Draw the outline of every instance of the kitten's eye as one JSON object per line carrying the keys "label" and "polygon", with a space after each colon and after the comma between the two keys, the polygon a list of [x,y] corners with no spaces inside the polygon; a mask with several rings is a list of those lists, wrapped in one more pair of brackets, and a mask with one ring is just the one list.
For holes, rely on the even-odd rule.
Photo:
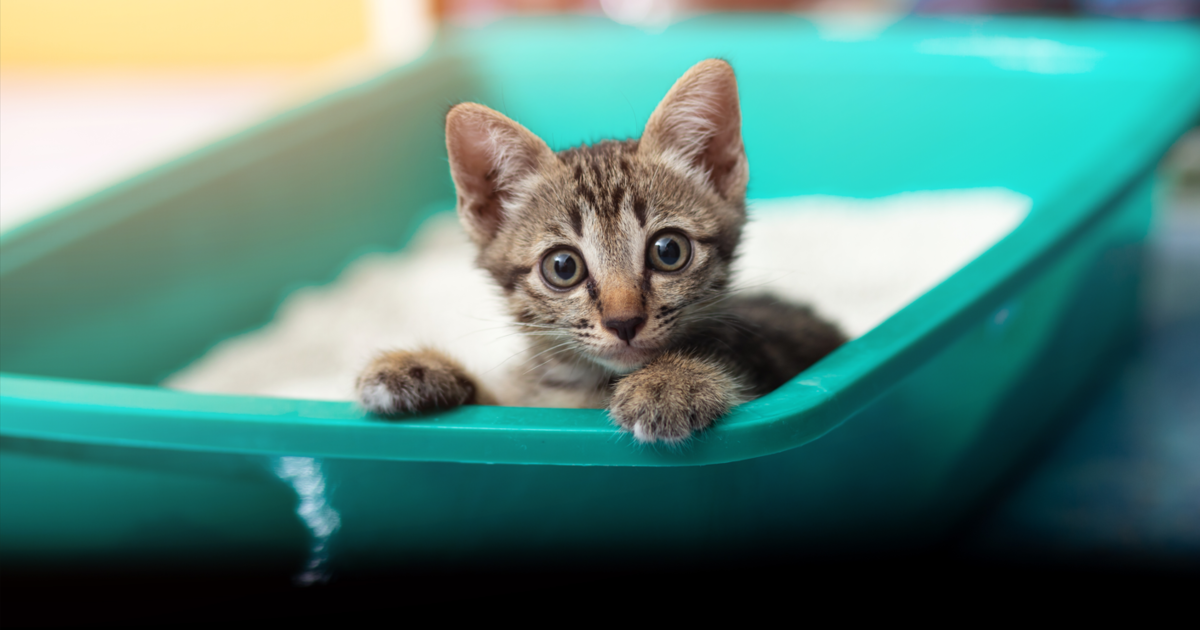
{"label": "kitten's eye", "polygon": [[542,266],[542,273],[547,282],[554,288],[565,289],[574,286],[583,280],[586,276],[587,269],[581,257],[573,251],[565,249],[560,249],[552,252],[543,259]]}
{"label": "kitten's eye", "polygon": [[690,261],[690,241],[680,233],[672,232],[665,232],[653,238],[648,250],[648,258],[651,265],[656,269],[663,271],[677,271],[681,269]]}

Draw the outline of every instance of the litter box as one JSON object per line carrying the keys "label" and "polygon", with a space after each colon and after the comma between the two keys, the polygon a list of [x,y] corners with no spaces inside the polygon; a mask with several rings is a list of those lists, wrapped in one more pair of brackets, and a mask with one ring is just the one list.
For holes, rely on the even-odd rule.
{"label": "litter box", "polygon": [[[6,568],[143,567],[360,571],[383,568],[543,562],[580,563],[679,562],[920,548],[944,539],[1034,446],[1103,367],[1134,338],[1143,243],[1152,219],[1153,168],[1200,110],[1200,34],[1189,26],[1080,21],[907,19],[852,41],[792,15],[726,15],[692,19],[653,35],[593,18],[515,19],[476,29],[444,30],[425,57],[279,116],[2,235],[0,265],[0,559]],[[754,199],[816,194],[871,198],[912,190],[1003,187],[1031,198],[1031,212],[1011,233],[939,285],[770,395],[746,404],[683,448],[638,447],[597,410],[467,407],[397,422],[370,417],[350,403],[196,394],[156,386],[221,340],[263,325],[289,292],[329,281],[364,252],[401,249],[424,219],[454,206],[441,120],[451,103],[472,99],[504,111],[558,148],[606,137],[634,137],[671,83],[694,62],[716,56],[729,60],[738,72]]]}

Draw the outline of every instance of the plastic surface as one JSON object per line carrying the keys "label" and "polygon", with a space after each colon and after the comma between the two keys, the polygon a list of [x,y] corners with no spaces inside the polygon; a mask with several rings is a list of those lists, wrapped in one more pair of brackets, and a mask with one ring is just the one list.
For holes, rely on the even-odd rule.
{"label": "plastic surface", "polygon": [[[276,475],[280,456],[312,457],[335,512],[334,565],[500,558],[540,552],[564,558],[644,550],[692,555],[921,543],[941,533],[1024,452],[1108,355],[1132,335],[1142,243],[1151,218],[1150,174],[1160,155],[1200,111],[1200,34],[1190,27],[1099,22],[905,20],[868,42],[824,41],[810,23],[791,16],[722,16],[683,22],[656,36],[595,20],[515,20],[476,31],[444,32],[432,52],[409,66],[320,100],[6,234],[0,242],[0,553],[7,561],[187,561],[290,562],[303,553],[305,535],[291,485]],[[497,107],[560,149],[584,140],[635,135],[673,80],[699,58],[728,58],[739,74],[753,198],[819,193],[869,197],[909,190],[1003,186],[1033,198],[1031,215],[1007,237],[938,287],[770,395],[742,406],[684,449],[642,448],[617,433],[601,411],[468,407],[398,423],[367,417],[351,404],[200,395],[158,389],[152,385],[221,339],[263,324],[290,290],[331,280],[346,263],[367,251],[400,248],[423,218],[454,205],[440,123],[448,104],[471,99]]]}

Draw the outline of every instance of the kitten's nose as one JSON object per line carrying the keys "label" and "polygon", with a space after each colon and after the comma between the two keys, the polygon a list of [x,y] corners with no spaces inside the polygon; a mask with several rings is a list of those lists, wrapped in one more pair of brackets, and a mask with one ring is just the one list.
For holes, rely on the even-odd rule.
{"label": "kitten's nose", "polygon": [[604,320],[605,327],[615,334],[622,341],[629,342],[637,333],[646,321],[646,317],[641,316],[619,320],[613,319]]}

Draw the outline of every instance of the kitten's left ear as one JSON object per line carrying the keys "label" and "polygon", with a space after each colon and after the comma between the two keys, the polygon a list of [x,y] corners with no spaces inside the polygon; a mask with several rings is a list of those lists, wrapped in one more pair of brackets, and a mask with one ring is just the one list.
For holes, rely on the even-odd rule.
{"label": "kitten's left ear", "polygon": [[685,172],[710,186],[725,199],[738,200],[744,197],[748,178],[748,167],[742,142],[740,110],[736,81],[732,67],[724,60],[710,59],[694,65],[674,85],[650,117],[640,142],[639,151],[646,151],[677,165]]}

